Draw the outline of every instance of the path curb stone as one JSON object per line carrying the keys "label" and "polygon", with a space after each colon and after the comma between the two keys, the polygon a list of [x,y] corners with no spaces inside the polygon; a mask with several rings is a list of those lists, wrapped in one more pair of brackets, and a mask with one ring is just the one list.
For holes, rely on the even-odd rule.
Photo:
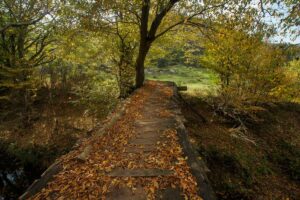
{"label": "path curb stone", "polygon": [[[206,174],[207,171],[209,171],[206,165],[203,160],[198,159],[198,155],[196,155],[196,151],[193,147],[188,138],[188,133],[184,125],[185,118],[183,116],[181,112],[180,108],[175,112],[177,112],[179,117],[176,118],[178,124],[177,131],[180,143],[186,156],[188,157],[187,161],[191,169],[192,173],[195,177],[197,182],[199,191],[198,192],[201,197],[205,200],[216,200],[216,197],[209,180]],[[176,84],[172,82],[168,84],[173,84],[174,92],[174,99],[179,105],[180,103],[180,95],[177,88]]]}

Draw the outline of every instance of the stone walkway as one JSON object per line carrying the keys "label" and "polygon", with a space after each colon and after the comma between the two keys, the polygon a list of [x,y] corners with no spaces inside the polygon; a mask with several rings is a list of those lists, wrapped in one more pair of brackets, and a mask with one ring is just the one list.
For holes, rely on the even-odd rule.
{"label": "stone walkway", "polygon": [[[162,90],[163,85],[157,85],[147,99],[140,111],[142,117],[134,122],[134,127],[136,135],[129,139],[128,145],[125,149],[125,157],[129,157],[134,155],[139,162],[139,168],[130,169],[126,168],[115,168],[108,176],[123,177],[161,177],[173,175],[175,171],[156,168],[148,168],[147,164],[148,158],[156,152],[159,147],[159,144],[167,144],[168,137],[163,134],[164,131],[176,127],[176,121],[174,118],[174,114],[171,109],[178,108],[173,101],[163,101],[162,98],[165,97]],[[133,192],[127,186],[115,189],[108,195],[108,199],[112,199],[129,200],[134,199],[138,200],[147,199],[147,194],[141,186],[137,191]],[[184,199],[184,195],[180,195],[180,189],[171,187],[158,191],[156,196],[160,199]],[[167,116],[162,116],[161,111],[165,112]]]}
{"label": "stone walkway", "polygon": [[[33,197],[33,199],[90,199],[133,200],[156,199],[203,199],[199,195],[202,187],[192,173],[188,159],[184,153],[178,134],[178,130],[182,129],[182,119],[180,116],[180,109],[175,100],[174,86],[172,84],[156,82],[148,82],[144,87],[135,92],[125,106],[126,113],[102,136],[95,136],[82,144],[80,148],[71,152],[62,158],[63,168],[45,188]],[[87,159],[83,161],[79,161],[74,158],[84,151],[89,145],[89,154]]]}

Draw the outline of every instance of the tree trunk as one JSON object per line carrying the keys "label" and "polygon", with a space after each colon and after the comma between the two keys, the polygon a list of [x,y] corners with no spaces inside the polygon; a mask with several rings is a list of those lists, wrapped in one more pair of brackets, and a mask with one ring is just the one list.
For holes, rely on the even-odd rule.
{"label": "tree trunk", "polygon": [[150,42],[145,41],[140,43],[139,51],[135,65],[136,73],[136,88],[142,87],[145,79],[144,67],[144,63],[146,58],[146,56],[150,48],[151,44]]}
{"label": "tree trunk", "polygon": [[135,65],[136,75],[136,88],[139,88],[143,85],[145,77],[144,72],[144,64],[146,56],[149,50],[150,46],[151,43],[147,41],[148,37],[148,25],[150,6],[150,0],[144,0],[143,3],[141,17],[140,22],[141,20],[140,31],[140,41],[139,50]]}
{"label": "tree trunk", "polygon": [[143,86],[144,81],[145,77],[144,70],[144,64],[146,56],[149,50],[152,43],[157,37],[156,38],[156,33],[163,19],[166,15],[171,9],[179,0],[169,0],[169,2],[163,7],[159,13],[157,13],[154,19],[151,24],[150,28],[148,31],[148,27],[150,8],[150,0],[143,0],[143,5],[141,11],[142,11],[140,19],[141,22],[140,27],[140,42],[139,51],[135,65],[136,73],[136,88]]}

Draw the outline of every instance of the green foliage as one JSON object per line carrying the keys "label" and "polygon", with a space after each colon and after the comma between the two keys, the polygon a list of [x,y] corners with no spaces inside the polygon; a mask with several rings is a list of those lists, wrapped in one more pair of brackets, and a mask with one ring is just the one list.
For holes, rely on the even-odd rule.
{"label": "green foliage", "polygon": [[157,61],[157,67],[162,68],[168,66],[168,60],[164,58],[159,58]]}
{"label": "green foliage", "polygon": [[[119,96],[120,98],[124,98],[128,97],[130,93],[134,90],[134,84],[135,86],[134,79],[135,75],[134,60],[135,51],[136,47],[136,43],[132,37],[134,37],[134,35],[130,35],[119,32],[121,31],[120,29],[117,33],[118,38],[118,42],[116,48],[115,58],[113,58],[114,64],[114,69],[116,78],[117,78],[119,90]],[[127,29],[123,30],[123,28],[122,31],[128,31]]]}
{"label": "green foliage", "polygon": [[276,89],[273,93],[273,94],[278,96],[282,99],[284,99],[288,101],[296,102],[300,103],[300,93],[299,95],[300,87],[300,60],[293,60],[289,62],[288,62],[285,67],[283,72],[284,80],[282,84],[283,85],[278,86]]}
{"label": "green foliage", "polygon": [[26,2],[19,0],[15,1],[0,1],[0,11],[1,15],[0,20],[0,32],[1,36],[0,41],[0,99],[4,100],[14,106],[18,105],[23,107],[22,115],[23,117],[24,125],[28,125],[31,119],[31,105],[34,99],[36,90],[39,84],[37,72],[39,67],[47,63],[51,62],[52,58],[51,53],[52,50],[49,45],[52,41],[50,37],[52,30],[51,17],[47,18],[45,17],[53,8],[53,1],[30,1]]}
{"label": "green foliage", "polygon": [[[235,84],[241,84],[245,87],[249,86],[250,88],[253,81],[249,83],[244,79],[246,78],[250,79],[255,77],[264,70],[263,67],[270,67],[268,66],[263,66],[259,67],[255,64],[263,64],[259,61],[263,61],[261,57],[262,55],[258,53],[259,49],[261,54],[265,49],[260,50],[258,45],[261,44],[258,38],[247,36],[248,34],[237,31],[225,30],[214,38],[214,42],[207,41],[206,46],[205,56],[203,56],[201,60],[207,67],[212,69],[218,73],[220,77],[223,88],[231,86],[234,87],[239,87]],[[255,63],[256,59],[258,61]]]}
{"label": "green foliage", "polygon": [[211,95],[215,95],[219,84],[218,78],[216,74],[212,71],[208,69],[202,68],[198,68],[181,65],[177,65],[173,66],[168,66],[163,68],[153,67],[149,67],[146,72],[146,79],[165,81],[174,81],[177,85],[188,86],[188,93],[192,95],[199,95],[204,96]]}
{"label": "green foliage", "polygon": [[92,74],[87,75],[89,76],[88,80],[89,80],[86,84],[80,85],[75,85],[73,88],[73,93],[79,98],[72,103],[82,105],[86,105],[89,110],[89,112],[97,115],[104,116],[116,105],[119,92],[116,79],[112,76],[108,74],[104,73]]}
{"label": "green foliage", "polygon": [[209,38],[205,40],[204,44],[205,48],[205,54],[200,59],[202,65],[213,70],[219,75],[221,82],[219,104],[219,108],[225,110],[226,116],[234,107],[233,116],[239,113],[250,114],[261,110],[257,105],[261,102],[290,101],[297,95],[297,87],[296,89],[298,75],[284,67],[286,59],[281,49],[274,45],[263,42],[261,33],[259,32],[250,34],[246,29],[241,30],[235,29],[231,24],[217,27],[215,32],[211,34]]}

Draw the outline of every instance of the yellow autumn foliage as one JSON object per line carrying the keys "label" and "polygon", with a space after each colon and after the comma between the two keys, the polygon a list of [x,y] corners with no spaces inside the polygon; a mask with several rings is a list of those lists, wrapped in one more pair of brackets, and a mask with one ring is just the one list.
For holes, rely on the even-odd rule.
{"label": "yellow autumn foliage", "polygon": [[220,93],[221,98],[224,104],[237,106],[254,105],[263,102],[288,101],[299,101],[299,73],[295,69],[300,67],[293,66],[298,62],[292,62],[286,66],[286,58],[281,48],[273,44],[265,42],[260,34],[250,34],[249,31],[235,30],[225,26],[217,28],[217,31],[205,40],[204,44],[206,49],[205,54],[201,58],[202,65],[215,71],[219,76],[221,82]]}

